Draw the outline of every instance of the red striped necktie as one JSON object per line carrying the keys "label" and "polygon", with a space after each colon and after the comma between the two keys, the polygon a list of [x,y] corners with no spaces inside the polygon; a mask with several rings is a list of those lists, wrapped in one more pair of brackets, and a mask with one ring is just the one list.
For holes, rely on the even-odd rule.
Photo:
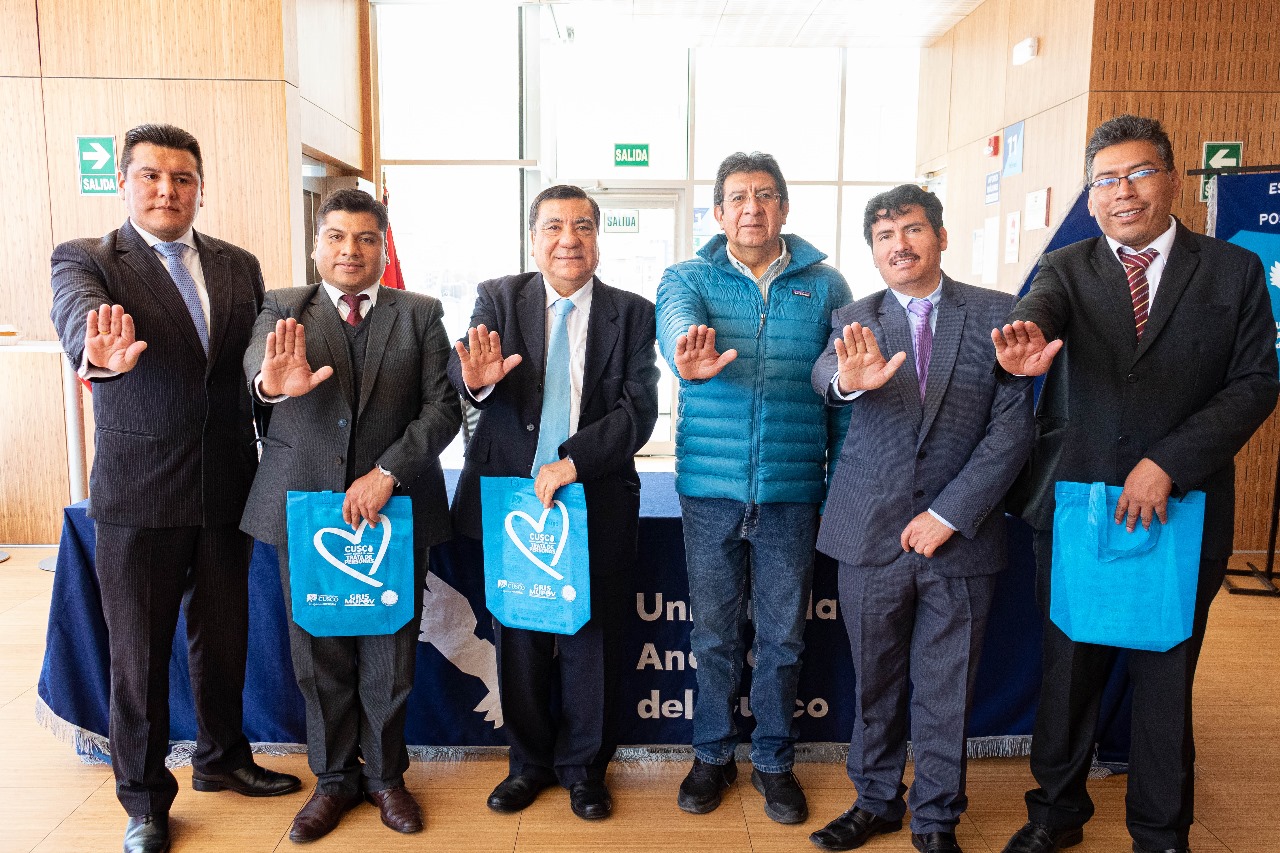
{"label": "red striped necktie", "polygon": [[1133,306],[1137,339],[1141,340],[1148,317],[1150,300],[1149,284],[1145,273],[1158,254],[1156,249],[1150,248],[1142,252],[1135,253],[1120,249],[1119,257],[1125,268]]}

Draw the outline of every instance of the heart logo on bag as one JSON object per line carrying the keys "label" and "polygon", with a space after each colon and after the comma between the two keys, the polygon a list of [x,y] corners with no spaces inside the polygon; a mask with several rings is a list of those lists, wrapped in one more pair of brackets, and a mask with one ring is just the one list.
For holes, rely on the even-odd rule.
{"label": "heart logo on bag", "polygon": [[353,546],[360,546],[364,534],[368,526],[367,520],[362,519],[360,525],[352,532],[342,528],[329,527],[318,530],[313,536],[313,544],[317,552],[328,562],[339,570],[353,578],[376,588],[381,588],[384,584],[372,577],[377,571],[390,543],[391,533],[391,521],[384,515],[379,515],[378,519],[382,528],[382,540],[366,574],[354,568],[347,563],[333,556],[327,549],[322,540],[325,534],[336,534],[349,542]]}
{"label": "heart logo on bag", "polygon": [[568,539],[570,523],[566,505],[562,502],[556,499],[552,505],[559,508],[562,521],[562,532],[550,563],[546,563],[529,548],[514,531],[513,518],[520,517],[527,521],[536,534],[542,534],[551,508],[544,508],[537,522],[530,515],[520,510],[516,510],[506,515],[505,528],[508,536],[520,551],[532,562],[558,582],[565,577],[554,569],[562,554]]}

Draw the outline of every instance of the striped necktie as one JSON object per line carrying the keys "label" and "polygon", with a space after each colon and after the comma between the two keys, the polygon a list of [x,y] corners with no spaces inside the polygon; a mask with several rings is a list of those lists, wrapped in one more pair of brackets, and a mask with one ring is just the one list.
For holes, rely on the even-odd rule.
{"label": "striped necktie", "polygon": [[1141,340],[1148,317],[1150,300],[1149,284],[1145,273],[1158,254],[1156,249],[1150,248],[1142,252],[1136,253],[1120,250],[1119,257],[1125,268],[1132,301],[1137,339]]}

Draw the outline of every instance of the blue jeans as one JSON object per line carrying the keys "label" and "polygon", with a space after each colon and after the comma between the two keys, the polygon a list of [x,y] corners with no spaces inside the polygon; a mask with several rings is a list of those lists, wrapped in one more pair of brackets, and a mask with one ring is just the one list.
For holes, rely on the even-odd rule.
{"label": "blue jeans", "polygon": [[749,704],[756,723],[752,736],[751,762],[762,772],[784,772],[792,768],[796,735],[793,715],[804,640],[805,614],[811,591],[818,505],[795,503],[746,504],[728,499],[681,497],[693,629],[690,643],[697,662],[697,693],[693,724],[693,751],[702,761],[722,766],[732,760],[739,737],[732,710],[737,705],[745,651],[744,637],[748,599],[755,628],[753,672]]}

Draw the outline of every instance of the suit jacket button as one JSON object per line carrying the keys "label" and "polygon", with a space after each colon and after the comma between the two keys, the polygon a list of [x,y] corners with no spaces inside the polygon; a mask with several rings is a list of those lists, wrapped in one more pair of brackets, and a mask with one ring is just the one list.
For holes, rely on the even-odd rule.
{"label": "suit jacket button", "polygon": [[1126,376],[1126,381],[1131,384],[1138,382],[1138,378],[1136,374],[1131,373]]}
{"label": "suit jacket button", "polygon": [[924,460],[927,456],[927,451],[922,450],[917,453],[917,459]]}
{"label": "suit jacket button", "polygon": [[526,426],[527,431],[534,431],[535,427],[534,424],[531,423]]}
{"label": "suit jacket button", "polygon": [[341,428],[345,428],[348,423],[347,419],[343,418],[338,420],[337,425]]}
{"label": "suit jacket button", "polygon": [[340,456],[336,457],[336,464],[340,465],[344,464],[344,458]]}
{"label": "suit jacket button", "polygon": [[914,497],[918,498],[923,497],[925,493],[924,492],[923,490],[916,490],[914,493]]}

